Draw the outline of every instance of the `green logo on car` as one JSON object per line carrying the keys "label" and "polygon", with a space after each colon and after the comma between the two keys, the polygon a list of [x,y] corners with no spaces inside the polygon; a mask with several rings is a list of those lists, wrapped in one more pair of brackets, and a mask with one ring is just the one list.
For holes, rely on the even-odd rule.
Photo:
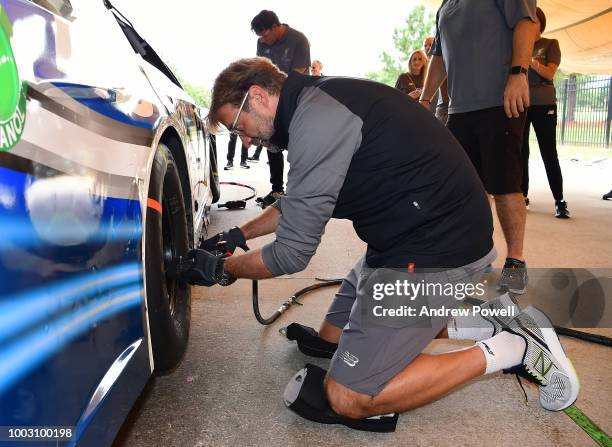
{"label": "green logo on car", "polygon": [[10,38],[12,34],[12,27],[4,10],[0,6],[0,127],[0,152],[8,150],[17,144],[22,135],[25,123],[26,111],[26,97],[25,93],[27,84],[20,81],[16,63],[10,43]]}

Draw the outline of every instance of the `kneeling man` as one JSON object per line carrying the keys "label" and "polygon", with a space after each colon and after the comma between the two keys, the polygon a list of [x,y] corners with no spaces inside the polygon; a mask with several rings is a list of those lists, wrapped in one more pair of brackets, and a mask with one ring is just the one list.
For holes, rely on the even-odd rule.
{"label": "kneeling man", "polygon": [[[453,284],[477,281],[494,258],[492,216],[485,191],[468,157],[450,133],[430,113],[402,93],[376,82],[349,78],[313,77],[293,72],[287,76],[265,58],[250,58],[233,62],[216,78],[209,117],[211,127],[225,126],[248,146],[264,140],[266,147],[286,148],[289,165],[287,194],[254,219],[221,235],[230,251],[261,235],[276,233],[276,239],[265,247],[225,259],[199,252],[190,281],[206,285],[231,283],[234,278],[263,279],[303,271],[318,247],[327,221],[332,217],[351,220],[358,236],[368,244],[366,252],[343,282],[317,335],[322,341],[338,344],[323,385],[332,411],[345,418],[361,419],[376,415],[405,411],[431,402],[475,377],[505,369],[524,376],[540,385],[540,401],[545,408],[558,411],[574,403],[578,393],[578,379],[547,317],[532,307],[521,311],[507,294],[482,307],[512,307],[516,317],[485,318],[478,316],[432,318],[426,325],[418,318],[372,319],[372,278],[385,278],[384,271],[432,272]],[[428,355],[421,352],[433,338],[446,337],[477,340],[473,347],[440,355]],[[432,299],[442,306],[453,306],[456,297]]]}

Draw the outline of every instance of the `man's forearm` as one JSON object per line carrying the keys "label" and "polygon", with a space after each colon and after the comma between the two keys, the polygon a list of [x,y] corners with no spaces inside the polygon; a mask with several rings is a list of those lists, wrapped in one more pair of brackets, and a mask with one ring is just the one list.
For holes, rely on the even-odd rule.
{"label": "man's forearm", "polygon": [[[224,265],[224,269],[229,273],[236,278],[263,279],[270,278],[274,276],[266,267],[263,261],[262,253],[262,249],[256,249],[241,255],[236,255],[226,258]],[[246,240],[252,239],[275,232],[281,215],[279,211],[274,207],[270,206],[256,217],[243,225],[240,228],[244,235]]]}
{"label": "man's forearm", "polygon": [[421,96],[421,99],[430,101],[433,96],[444,80],[447,78],[447,74],[442,56],[433,56],[430,62],[426,78]]}
{"label": "man's forearm", "polygon": [[551,64],[547,65],[540,63],[537,59],[532,59],[530,64],[531,68],[537,72],[538,74],[546,79],[551,80],[553,79],[558,66],[555,64]]}
{"label": "man's forearm", "polygon": [[[508,75],[503,97],[504,103],[504,112],[508,118],[519,118],[530,104],[528,79],[526,75],[521,73],[514,73]],[[527,18],[523,18],[515,26],[513,32],[512,57],[511,67],[520,66],[526,69],[529,65],[533,49],[538,25]]]}
{"label": "man's forearm", "polygon": [[511,66],[521,66],[527,69],[531,60],[535,39],[539,25],[527,18],[523,18],[518,22],[513,31],[512,62]]}
{"label": "man's forearm", "polygon": [[240,228],[246,240],[248,240],[275,232],[280,218],[280,213],[274,206],[270,206],[256,217],[243,225]]}
{"label": "man's forearm", "polygon": [[266,267],[263,261],[262,252],[261,249],[252,250],[242,255],[235,255],[225,259],[224,269],[229,273],[236,278],[261,279],[271,278],[274,276]]}

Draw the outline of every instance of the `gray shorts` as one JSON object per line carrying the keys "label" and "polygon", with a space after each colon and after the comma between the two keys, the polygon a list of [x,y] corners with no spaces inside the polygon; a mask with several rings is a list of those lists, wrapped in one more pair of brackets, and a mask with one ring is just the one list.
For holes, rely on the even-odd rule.
{"label": "gray shorts", "polygon": [[[436,336],[447,324],[450,317],[396,318],[372,318],[373,306],[385,303],[374,299],[371,286],[373,275],[378,275],[376,281],[385,277],[378,274],[381,269],[373,270],[367,266],[364,255],[357,263],[345,278],[334,299],[325,318],[330,324],[343,329],[337,350],[330,364],[329,373],[333,379],[354,391],[373,396],[378,394],[388,382],[410,363]],[[484,257],[463,267],[435,273],[435,280],[453,285],[478,282],[489,264],[495,259],[496,254],[494,249]],[[462,302],[453,296],[444,296],[427,297],[428,307],[457,308]],[[403,298],[389,301],[394,308],[404,307],[400,304],[415,306],[419,301],[411,301]],[[421,282],[422,276],[415,276],[414,282]]]}

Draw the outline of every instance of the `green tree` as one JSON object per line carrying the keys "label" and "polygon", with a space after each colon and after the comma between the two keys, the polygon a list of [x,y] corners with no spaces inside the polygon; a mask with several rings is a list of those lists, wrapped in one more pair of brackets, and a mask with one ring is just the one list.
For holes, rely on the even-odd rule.
{"label": "green tree", "polygon": [[193,99],[198,106],[203,107],[209,108],[211,100],[211,91],[207,88],[199,85],[193,84],[185,79],[181,74],[178,69],[172,65],[169,65],[170,70],[172,71],[177,78],[181,84],[183,88]]}
{"label": "green tree", "polygon": [[381,70],[367,73],[367,78],[393,86],[394,86],[398,76],[407,69],[407,62],[411,52],[415,49],[422,48],[422,44],[426,37],[434,35],[435,27],[435,15],[430,12],[422,5],[417,5],[410,13],[403,27],[394,29],[393,36],[395,51],[391,54],[385,51],[379,56],[383,66]]}
{"label": "green tree", "polygon": [[192,84],[184,80],[180,80],[181,84],[186,92],[192,97],[197,105],[203,107],[209,108],[211,100],[211,93],[209,89],[201,86]]}

